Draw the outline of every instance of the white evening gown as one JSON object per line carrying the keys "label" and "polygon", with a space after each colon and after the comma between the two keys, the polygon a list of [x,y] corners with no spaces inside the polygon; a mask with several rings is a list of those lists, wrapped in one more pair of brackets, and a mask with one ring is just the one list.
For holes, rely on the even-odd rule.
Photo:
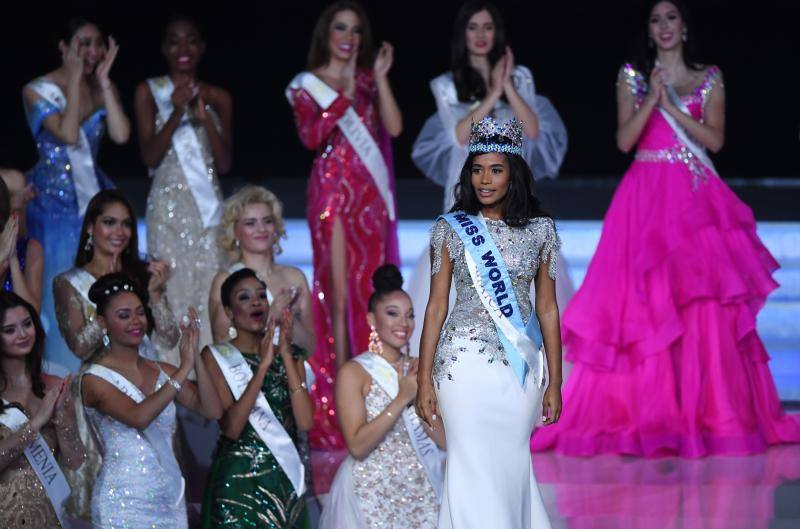
{"label": "white evening gown", "polygon": [[[435,257],[433,271],[439,273],[442,245],[446,244],[453,263],[453,276],[456,288],[456,304],[443,327],[434,359],[433,377],[447,438],[447,453],[444,493],[438,524],[438,529],[549,529],[550,525],[533,472],[529,441],[536,422],[540,417],[544,387],[540,387],[531,376],[526,377],[525,385],[521,386],[512,368],[508,365],[493,322],[477,295],[465,263],[463,246],[458,236],[445,221],[439,220],[432,230],[431,243]],[[487,226],[505,261],[524,321],[533,316],[527,291],[543,259],[550,264],[548,272],[553,278],[559,243],[552,220],[538,217],[521,228],[510,228],[502,221],[487,219]]]}

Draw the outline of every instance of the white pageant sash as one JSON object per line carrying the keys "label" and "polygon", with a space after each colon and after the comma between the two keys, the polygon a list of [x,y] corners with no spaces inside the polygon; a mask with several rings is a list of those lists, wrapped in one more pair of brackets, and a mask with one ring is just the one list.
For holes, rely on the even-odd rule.
{"label": "white pageant sash", "polygon": [[[442,498],[444,475],[445,451],[439,448],[426,432],[421,421],[413,408],[406,407],[402,414],[406,430],[419,460],[426,472],[429,481],[440,502]],[[366,352],[354,358],[392,399],[396,397],[399,391],[397,370],[383,358],[373,353]]]}
{"label": "white pageant sash", "polygon": [[[194,130],[188,122],[186,115],[181,118],[181,124],[174,132],[172,138],[172,145],[176,153],[188,185],[200,213],[204,228],[218,225],[221,219],[222,205],[217,195],[212,182],[212,177],[206,164],[200,143]],[[170,117],[173,111],[171,97],[174,90],[174,85],[168,76],[148,79],[147,81],[162,120],[166,122]]]}
{"label": "white pageant sash", "polygon": [[[292,484],[298,497],[302,496],[305,491],[305,469],[293,441],[271,409],[264,393],[260,390],[253,409],[249,415],[249,422],[267,446]],[[235,400],[239,400],[253,376],[252,371],[241,352],[234,346],[228,343],[208,345],[227,382]]]}
{"label": "white pageant sash", "polygon": [[[35,472],[52,504],[57,517],[62,527],[67,529],[66,519],[63,515],[63,505],[69,496],[71,491],[65,477],[48,445],[41,434],[37,434],[36,438],[24,451],[24,455]],[[27,416],[17,408],[7,407],[0,416],[0,422],[11,430],[17,432],[28,420]],[[5,406],[9,406],[9,402],[3,399],[2,402]]]}
{"label": "white pageant sash", "polygon": [[[177,505],[183,500],[185,489],[185,481],[176,460],[170,438],[165,438],[156,428],[152,422],[148,427],[139,431],[152,447],[163,470],[168,479],[173,480],[171,489],[178,493],[173,504]],[[89,374],[99,377],[109,383],[136,403],[141,403],[146,397],[137,386],[117,372],[99,364],[91,364],[82,376]],[[95,436],[100,440],[100,436]]]}
{"label": "white pageant sash", "polygon": [[[662,107],[659,106],[659,110],[664,118],[676,134],[680,142],[690,150],[692,155],[711,171],[714,175],[719,176],[713,163],[707,154],[706,149],[694,140],[680,123]],[[666,85],[665,88],[668,96],[675,106],[683,113],[691,117],[690,111],[686,105],[671,85]]]}
{"label": "white pageant sash", "polygon": [[[100,189],[94,165],[94,161],[89,142],[81,123],[78,128],[79,132],[78,141],[73,145],[66,145],[66,149],[70,163],[70,169],[75,189],[79,216],[83,217],[89,202],[94,195],[98,193]],[[58,85],[45,79],[40,79],[30,85],[32,89],[46,101],[57,107],[62,113],[66,110],[67,102],[63,93]]]}
{"label": "white pageant sash", "polygon": [[[390,186],[389,172],[379,147],[367,128],[352,106],[349,106],[337,124],[370,173],[379,192],[385,203],[389,219],[393,222],[396,218],[394,199]],[[293,79],[286,91],[287,98],[292,102],[291,91],[302,88],[313,98],[324,112],[338,97],[338,93],[313,74],[309,72],[302,72]]]}

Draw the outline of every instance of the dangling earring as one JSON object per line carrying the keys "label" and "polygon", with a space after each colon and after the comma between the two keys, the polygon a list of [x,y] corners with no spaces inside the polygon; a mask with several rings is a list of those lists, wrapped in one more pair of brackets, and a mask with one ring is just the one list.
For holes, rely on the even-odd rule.
{"label": "dangling earring", "polygon": [[105,349],[109,348],[110,344],[110,339],[108,335],[107,330],[108,329],[104,328],[102,330],[102,343]]}
{"label": "dangling earring", "polygon": [[682,40],[683,42],[687,42],[688,38],[688,32],[687,28],[684,27],[682,31]]}
{"label": "dangling earring", "polygon": [[93,242],[93,235],[94,234],[90,233],[89,234],[84,247],[85,252],[89,252],[92,250]]}
{"label": "dangling earring", "polygon": [[371,331],[369,339],[368,351],[382,356],[382,343],[374,325],[370,326]]}
{"label": "dangling earring", "polygon": [[235,239],[235,245],[238,249],[240,246],[240,241],[237,239]]}
{"label": "dangling earring", "polygon": [[237,329],[233,326],[230,326],[228,330],[228,335],[231,340],[232,340],[238,337],[238,333]]}

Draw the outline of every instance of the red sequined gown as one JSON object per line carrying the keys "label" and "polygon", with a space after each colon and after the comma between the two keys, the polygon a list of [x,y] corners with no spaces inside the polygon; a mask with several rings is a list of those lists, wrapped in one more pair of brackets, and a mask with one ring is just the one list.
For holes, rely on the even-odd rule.
{"label": "red sequined gown", "polygon": [[310,361],[316,376],[316,382],[310,390],[315,403],[314,427],[309,435],[312,448],[342,449],[344,445],[340,435],[333,400],[334,380],[336,367],[332,328],[331,261],[331,240],[336,219],[341,221],[346,247],[348,290],[347,322],[352,356],[366,350],[370,331],[366,318],[368,299],[372,292],[371,276],[377,268],[386,263],[400,264],[395,223],[390,220],[385,206],[371,175],[336,124],[351,104],[381,149],[393,184],[392,161],[389,137],[380,123],[376,87],[371,72],[359,70],[356,75],[355,97],[352,101],[341,94],[324,112],[303,88],[291,90],[290,96],[299,137],[305,146],[316,153],[307,189],[307,217],[312,237],[314,271],[313,298],[317,348]]}

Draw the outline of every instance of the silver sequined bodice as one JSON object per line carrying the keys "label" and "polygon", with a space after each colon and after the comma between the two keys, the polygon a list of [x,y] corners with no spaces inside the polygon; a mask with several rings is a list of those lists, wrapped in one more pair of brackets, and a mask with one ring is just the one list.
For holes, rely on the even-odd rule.
{"label": "silver sequined bodice", "polygon": [[[355,462],[353,469],[353,486],[361,514],[368,528],[400,529],[435,528],[438,514],[437,499],[423,467],[419,461],[402,418],[398,419],[383,440],[364,460]],[[374,379],[365,400],[368,421],[374,420],[392,401]]]}
{"label": "silver sequined bodice", "polygon": [[[456,289],[456,303],[441,331],[433,367],[433,378],[438,384],[444,379],[452,379],[450,368],[460,355],[469,354],[484,355],[489,363],[497,361],[506,362],[505,355],[491,317],[483,305],[475,289],[466,264],[463,245],[459,237],[445,220],[438,220],[431,231],[431,244],[434,257],[432,274],[438,273],[441,267],[442,249],[444,243],[453,262],[453,278]],[[523,320],[526,324],[531,314],[530,287],[542,261],[548,262],[548,275],[554,279],[556,274],[556,262],[560,243],[552,219],[540,217],[531,221],[523,228],[511,228],[501,220],[486,219],[487,226],[502,256],[508,270]]]}
{"label": "silver sequined bodice", "polygon": [[[154,529],[178,529],[188,527],[185,504],[174,505],[175,492],[170,485],[175,482],[168,477],[159,462],[157,454],[141,432],[91,408],[86,408],[86,413],[94,425],[104,448],[101,470],[94,485],[92,497],[92,526],[99,529],[146,527]],[[147,428],[158,430],[159,434],[171,439],[176,416],[176,406],[171,402]],[[156,390],[166,383],[166,375],[160,373]]]}

